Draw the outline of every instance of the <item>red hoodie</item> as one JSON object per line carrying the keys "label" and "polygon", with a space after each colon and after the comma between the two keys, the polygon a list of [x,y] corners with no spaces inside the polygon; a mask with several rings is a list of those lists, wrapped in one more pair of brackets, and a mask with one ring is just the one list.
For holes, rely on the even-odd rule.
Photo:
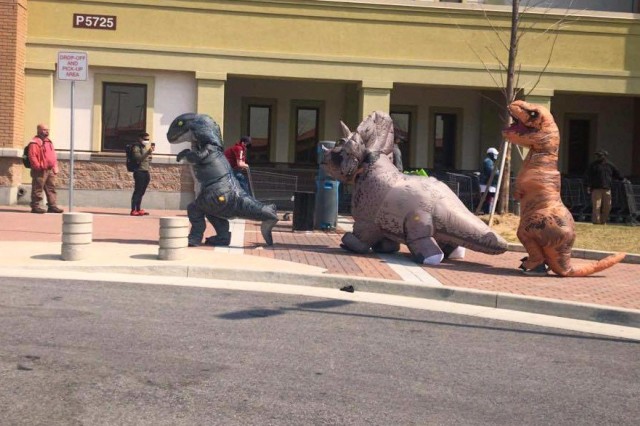
{"label": "red hoodie", "polygon": [[51,140],[48,137],[43,140],[36,135],[30,142],[28,154],[32,169],[40,171],[55,169],[57,169],[57,156]]}

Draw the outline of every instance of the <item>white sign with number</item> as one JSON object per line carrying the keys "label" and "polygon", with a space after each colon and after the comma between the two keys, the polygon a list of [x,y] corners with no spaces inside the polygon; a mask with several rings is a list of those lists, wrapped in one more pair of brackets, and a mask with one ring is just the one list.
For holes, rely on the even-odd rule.
{"label": "white sign with number", "polygon": [[84,81],[88,80],[87,79],[88,61],[87,52],[58,52],[58,79],[61,80]]}

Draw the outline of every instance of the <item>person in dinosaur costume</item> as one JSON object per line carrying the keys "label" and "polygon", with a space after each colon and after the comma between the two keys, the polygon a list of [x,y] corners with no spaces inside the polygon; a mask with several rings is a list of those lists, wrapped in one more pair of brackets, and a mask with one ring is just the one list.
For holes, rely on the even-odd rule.
{"label": "person in dinosaur costume", "polygon": [[551,113],[544,107],[517,100],[507,107],[513,119],[513,124],[503,131],[503,136],[510,142],[530,149],[515,182],[514,198],[520,201],[520,220],[517,235],[529,255],[522,260],[520,267],[527,275],[547,275],[547,265],[553,272],[561,276],[585,276],[604,270],[619,262],[625,257],[625,253],[616,253],[598,261],[576,268],[571,265],[571,252],[575,239],[575,225],[572,215],[562,202],[560,193],[561,177],[557,167],[560,138],[558,128]]}
{"label": "person in dinosaur costume", "polygon": [[507,249],[507,242],[471,212],[465,206],[446,184],[434,178],[403,174],[397,170],[390,157],[394,140],[392,119],[387,113],[373,112],[352,132],[341,122],[344,136],[331,150],[323,152],[322,165],[327,173],[335,179],[354,185],[352,200],[353,232],[346,233],[342,239],[342,247],[358,253],[377,252],[388,253],[398,251],[401,244],[406,244],[416,262],[429,265],[439,264],[444,258],[459,259],[464,257],[465,248],[491,254],[504,253]]}
{"label": "person in dinosaur costume", "polygon": [[196,178],[201,186],[201,191],[194,201],[188,205],[187,210],[191,228],[188,238],[190,247],[201,245],[206,226],[205,217],[210,221],[216,232],[216,236],[206,239],[206,245],[225,246],[230,245],[229,219],[240,218],[261,221],[261,233],[267,245],[273,245],[272,230],[278,220],[275,206],[264,204],[246,193],[239,184],[225,155],[219,126],[209,115],[187,113],[179,116],[173,120],[167,133],[167,140],[172,144],[188,141],[192,144],[191,149],[185,149],[176,156],[177,161],[185,160],[191,164]]}

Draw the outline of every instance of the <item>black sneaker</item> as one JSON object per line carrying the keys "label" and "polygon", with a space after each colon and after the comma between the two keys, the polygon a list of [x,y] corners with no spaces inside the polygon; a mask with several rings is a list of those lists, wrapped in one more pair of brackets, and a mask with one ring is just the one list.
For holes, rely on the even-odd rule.
{"label": "black sneaker", "polygon": [[49,206],[47,210],[47,213],[63,213],[64,211],[64,210],[56,206]]}
{"label": "black sneaker", "polygon": [[228,235],[224,236],[220,236],[216,235],[211,237],[206,238],[204,244],[208,246],[230,246],[231,234],[229,231]]}
{"label": "black sneaker", "polygon": [[38,207],[36,207],[31,209],[31,213],[44,214],[47,212],[45,209]]}
{"label": "black sneaker", "polygon": [[523,273],[524,275],[533,276],[546,276],[548,275],[547,270],[547,264],[543,263],[530,270],[523,269]]}

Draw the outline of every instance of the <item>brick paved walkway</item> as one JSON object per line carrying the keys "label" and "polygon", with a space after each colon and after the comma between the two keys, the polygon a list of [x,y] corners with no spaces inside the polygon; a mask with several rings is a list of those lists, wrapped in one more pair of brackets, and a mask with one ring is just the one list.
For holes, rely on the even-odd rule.
{"label": "brick paved walkway", "polygon": [[[524,253],[509,252],[495,257],[467,250],[466,260],[458,261],[446,261],[435,267],[415,266],[422,268],[446,286],[493,291],[634,309],[640,309],[640,264],[620,264],[592,276],[580,278],[563,278],[552,275],[545,277],[530,277],[522,275],[517,268]],[[374,254],[358,255],[340,249],[341,232],[292,232],[291,222],[280,221],[274,230],[274,247],[265,246],[261,236],[258,223],[249,221],[245,223],[244,251],[246,255],[267,257],[312,265],[327,269],[327,273],[364,277],[399,280],[400,276],[383,260]],[[139,218],[129,216],[127,211],[120,209],[76,209],[94,213],[94,241],[156,244],[158,239],[158,224],[160,216],[185,215],[185,211],[168,211],[152,212],[151,216]],[[36,215],[28,213],[28,207],[0,207],[0,239],[7,241],[60,241],[61,215]],[[587,261],[580,259],[572,259],[576,265]],[[408,257],[408,251],[404,247],[400,255]],[[213,250],[209,247],[201,247],[196,250]],[[212,231],[208,230],[206,236],[210,235]]]}
{"label": "brick paved walkway", "polygon": [[[640,309],[640,264],[620,264],[592,276],[576,278],[568,277],[563,278],[552,274],[546,277],[536,277],[524,276],[517,268],[524,253],[510,252],[496,256],[466,250],[467,254],[464,260],[456,261],[445,261],[437,266],[420,266],[446,286],[476,289],[571,301],[615,306],[633,309]],[[341,233],[328,232],[301,233],[292,231],[286,222],[277,227],[273,238],[279,244],[261,250],[247,249],[250,245],[245,244],[245,253],[254,255],[271,256],[278,259],[296,261],[326,268],[331,273],[390,279],[399,279],[398,275],[382,260],[375,255],[357,255],[345,251],[339,248]],[[254,224],[247,227],[246,233],[250,234],[262,244],[258,226]],[[572,259],[576,265],[592,262],[584,259]],[[401,255],[409,256],[408,250],[404,246]],[[250,240],[248,234],[245,241]]]}

